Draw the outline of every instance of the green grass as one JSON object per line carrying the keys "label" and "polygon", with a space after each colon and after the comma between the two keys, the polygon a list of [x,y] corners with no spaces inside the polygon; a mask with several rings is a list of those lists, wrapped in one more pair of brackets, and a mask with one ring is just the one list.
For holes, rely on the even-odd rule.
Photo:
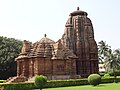
{"label": "green grass", "polygon": [[[76,86],[66,87],[52,88],[42,89],[45,90],[120,90],[120,83],[111,83],[107,84],[101,84],[97,86],[86,85],[82,86]],[[40,90],[38,89],[33,89],[36,90]]]}

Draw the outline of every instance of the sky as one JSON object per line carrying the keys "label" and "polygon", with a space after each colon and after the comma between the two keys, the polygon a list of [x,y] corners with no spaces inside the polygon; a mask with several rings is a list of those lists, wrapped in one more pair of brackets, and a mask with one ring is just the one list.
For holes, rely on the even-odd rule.
{"label": "sky", "polygon": [[64,33],[65,24],[68,18],[70,13],[78,9],[76,8],[79,7],[80,7],[80,9],[87,12],[88,13],[88,17],[91,19],[93,26],[94,30],[94,34],[96,42],[102,41],[100,40],[106,41],[106,43],[114,49],[116,49],[120,48],[120,9],[120,0],[0,0],[0,36],[4,36],[10,38],[15,38],[21,40],[27,40],[33,42],[33,43],[39,40],[43,37],[44,37],[44,34],[47,34],[47,38],[48,37],[53,40],[56,41],[61,38],[63,33]]}

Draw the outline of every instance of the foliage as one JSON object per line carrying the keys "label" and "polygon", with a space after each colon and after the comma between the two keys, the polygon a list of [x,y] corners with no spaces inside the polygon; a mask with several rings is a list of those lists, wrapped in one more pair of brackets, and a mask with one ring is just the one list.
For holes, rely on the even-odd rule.
{"label": "foliage", "polygon": [[107,73],[111,76],[114,76],[115,73],[116,76],[120,76],[120,70],[115,69],[113,73],[113,70],[111,70]]}
{"label": "foliage", "polygon": [[115,71],[120,69],[120,49],[112,50],[110,46],[108,44],[107,45],[105,41],[100,41],[98,44],[98,51],[99,61],[103,63],[104,63],[104,65],[106,72],[112,71],[112,75],[113,73],[115,80],[116,78],[116,77],[118,74],[119,73]]}
{"label": "foliage", "polygon": [[120,58],[119,53],[118,55],[116,51],[109,50],[107,54],[107,57],[105,59],[104,65],[106,69],[107,72],[112,71],[112,72],[113,73],[115,80],[118,74],[117,73],[117,69],[120,68]]}
{"label": "foliage", "polygon": [[88,80],[89,84],[93,85],[94,86],[99,85],[101,82],[101,76],[98,74],[92,74],[88,76]]}
{"label": "foliage", "polygon": [[2,84],[0,84],[0,86],[4,86],[4,89],[7,90],[33,90],[31,89],[35,88],[34,83],[22,82],[20,83],[10,83],[6,84],[8,83]]}
{"label": "foliage", "polygon": [[[46,90],[120,90],[120,86],[119,88],[120,84],[120,83],[115,84],[117,83],[108,83],[106,84],[102,84],[98,86],[94,87],[89,86],[91,85],[78,86],[64,87],[60,88],[62,87],[55,88],[43,89]],[[35,90],[39,90],[37,89],[32,89]]]}
{"label": "foliage", "polygon": [[107,73],[103,72],[99,72],[100,77],[101,76],[103,76]]}
{"label": "foliage", "polygon": [[104,60],[110,48],[111,50],[111,48],[108,44],[107,45],[105,41],[101,40],[102,41],[98,42],[98,58],[99,56],[98,60],[99,58],[99,63],[103,64],[104,62]]}
{"label": "foliage", "polygon": [[[107,71],[108,71],[112,69],[113,70],[114,69],[114,70],[116,69],[119,68],[120,65],[120,58],[117,57],[117,55],[115,51],[109,50],[105,58],[105,62],[104,62],[104,65]],[[113,72],[114,72],[114,71]]]}
{"label": "foliage", "polygon": [[104,75],[104,78],[110,78],[110,75],[108,73]]}
{"label": "foliage", "polygon": [[44,86],[47,88],[54,88],[52,87],[56,88],[54,87],[60,87],[73,86],[86,85],[88,85],[89,84],[87,79],[86,78],[84,79],[77,79],[63,80],[52,80],[48,81],[46,85]]}
{"label": "foliage", "polygon": [[[70,80],[53,80],[47,81],[47,82],[44,86],[44,88],[50,88],[61,87],[72,86],[87,85],[89,84],[87,80],[88,79],[72,79]],[[30,89],[35,89],[39,87],[35,87],[37,86],[33,83],[35,82],[22,82],[20,83],[10,83],[6,84],[8,83],[4,84],[0,84],[0,86],[4,86],[5,88],[5,90],[26,90],[28,89],[26,88],[30,88],[28,90]]]}
{"label": "foliage", "polygon": [[17,40],[13,38],[1,37],[0,35],[0,79],[6,79],[11,76],[15,76],[16,74],[16,64],[15,59],[18,55],[20,52],[22,45],[22,41],[18,40]]}
{"label": "foliage", "polygon": [[[63,87],[74,86],[78,86],[85,85],[85,86],[89,84],[87,79],[75,79],[71,80],[53,80],[47,81],[47,82],[44,87],[45,88],[52,88],[50,89],[57,87]],[[5,87],[5,90],[31,90],[35,89],[36,90],[38,87],[35,86],[34,82],[23,82],[19,83],[0,83],[0,87],[3,86]],[[101,84],[104,83],[113,83],[114,82],[114,78],[113,77],[105,78],[105,77],[101,79]],[[118,77],[117,80],[117,82],[120,82],[120,77]],[[94,88],[96,88],[95,86]],[[89,88],[88,90],[90,90]]]}
{"label": "foliage", "polygon": [[42,75],[38,76],[36,76],[35,79],[35,85],[39,88],[41,89],[39,90],[43,90],[42,89],[47,82],[47,77]]}
{"label": "foliage", "polygon": [[[101,83],[111,83],[115,82],[114,79],[115,81],[114,77],[110,77],[112,76],[108,77],[104,77],[101,79]],[[118,78],[117,77],[116,82],[120,82],[120,78]]]}
{"label": "foliage", "polygon": [[0,80],[0,83],[2,83],[6,81],[7,80]]}

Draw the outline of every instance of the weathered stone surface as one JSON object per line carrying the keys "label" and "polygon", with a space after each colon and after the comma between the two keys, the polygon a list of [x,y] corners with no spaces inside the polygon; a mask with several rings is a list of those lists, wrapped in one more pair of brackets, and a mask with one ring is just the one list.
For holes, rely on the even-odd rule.
{"label": "weathered stone surface", "polygon": [[45,75],[50,79],[64,79],[80,77],[87,77],[89,74],[94,73],[98,73],[98,58],[97,53],[98,55],[97,46],[97,45],[94,39],[94,32],[91,20],[87,17],[87,12],[81,11],[78,7],[77,11],[72,12],[69,17],[67,21],[65,26],[65,30],[63,35],[61,39],[60,39],[56,42],[46,37],[46,33],[45,36],[43,38],[32,45],[31,45],[26,41],[24,41],[22,50],[20,55],[16,58],[17,62],[17,75],[20,76],[24,76],[28,78],[31,78],[35,76],[36,75]]}
{"label": "weathered stone surface", "polygon": [[26,53],[30,52],[31,46],[29,42],[25,40],[24,39],[23,46],[21,52],[21,54],[28,54]]}
{"label": "weathered stone surface", "polygon": [[93,27],[91,21],[87,16],[87,13],[83,11],[79,10],[79,7],[78,10],[71,13],[69,18],[67,22],[66,21],[65,30],[63,36],[61,42],[62,40],[63,45],[71,50],[78,58],[76,62],[76,68],[77,68],[76,70],[77,74],[82,75],[80,76],[84,77],[88,76],[91,73],[98,73],[98,56],[97,45],[94,39],[94,32]]}

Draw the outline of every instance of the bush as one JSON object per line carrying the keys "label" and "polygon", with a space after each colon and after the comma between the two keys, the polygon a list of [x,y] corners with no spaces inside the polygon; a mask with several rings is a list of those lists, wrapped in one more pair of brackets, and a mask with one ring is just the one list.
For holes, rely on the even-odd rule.
{"label": "bush", "polygon": [[101,76],[97,74],[93,74],[89,75],[88,79],[88,83],[91,85],[95,86],[100,84],[101,82]]}
{"label": "bush", "polygon": [[0,80],[0,83],[3,83],[7,80]]}
{"label": "bush", "polygon": [[45,84],[45,88],[49,88],[60,87],[73,86],[87,85],[89,84],[87,80],[88,79],[72,79],[70,80],[52,80],[48,81],[46,85]]}
{"label": "bush", "polygon": [[100,72],[99,74],[100,76],[104,76],[105,74],[105,72]]}
{"label": "bush", "polygon": [[112,77],[108,74],[105,74],[104,77],[105,78],[109,78]]}
{"label": "bush", "polygon": [[[47,81],[47,82],[44,87],[45,88],[49,88],[62,87],[73,86],[88,85],[89,83],[88,84],[88,79],[84,78],[85,79],[78,79],[64,80],[53,80]],[[5,90],[30,90],[37,89],[39,88],[35,86],[34,82],[22,82],[18,83],[0,83],[0,87],[4,86]],[[101,83],[113,83],[114,81],[114,77],[109,77],[111,78],[103,78],[101,79]],[[120,77],[119,77],[116,79],[118,83],[119,81],[120,83]]]}
{"label": "bush", "polygon": [[[115,79],[113,79],[115,78],[110,76],[108,79],[108,77],[104,77],[101,79],[101,83],[113,83]],[[116,80],[116,82],[120,82],[120,78],[119,76]]]}
{"label": "bush", "polygon": [[4,86],[4,89],[7,90],[32,90],[34,87],[35,89],[35,87],[34,83],[22,82],[20,83],[6,83],[2,84],[1,82],[0,87]]}
{"label": "bush", "polygon": [[39,90],[43,90],[42,89],[47,82],[47,78],[45,76],[41,75],[40,76],[36,76],[35,79],[35,85],[39,88],[41,89]]}
{"label": "bush", "polygon": [[[113,83],[114,82],[114,78],[113,77],[105,78],[105,77],[101,79],[101,82],[102,84],[107,83]],[[119,80],[120,80],[120,79],[119,78]]]}
{"label": "bush", "polygon": [[114,73],[111,69],[108,73],[110,76],[114,76],[115,73],[116,76],[120,76],[120,70],[115,70]]}
{"label": "bush", "polygon": [[[43,88],[49,88],[62,87],[73,86],[88,85],[89,84],[87,79],[86,78],[84,79],[77,79],[63,80],[53,80],[47,81],[47,82]],[[5,84],[1,83],[0,86],[0,87],[3,86],[4,86],[5,90],[28,90],[37,89],[39,88],[35,86],[34,82],[22,82],[20,83],[11,83],[7,84],[9,83],[3,83]]]}

